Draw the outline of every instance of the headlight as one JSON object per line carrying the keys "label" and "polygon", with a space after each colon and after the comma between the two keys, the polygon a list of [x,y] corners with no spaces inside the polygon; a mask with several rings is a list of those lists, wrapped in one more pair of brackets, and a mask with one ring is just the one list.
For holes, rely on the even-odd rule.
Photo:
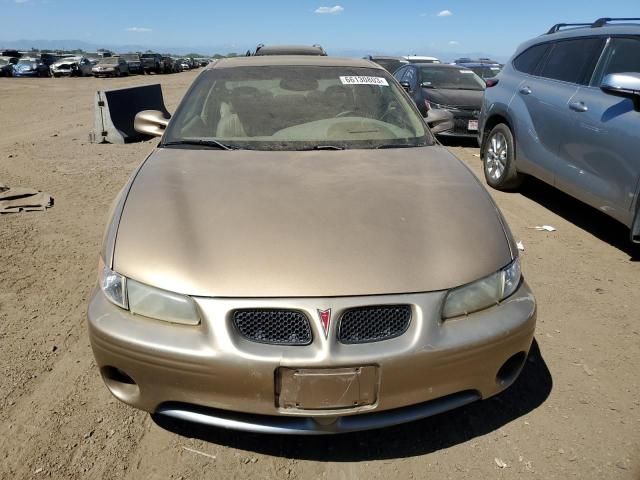
{"label": "headlight", "polygon": [[190,297],[174,293],[148,286],[132,280],[127,281],[127,288],[129,304],[129,309],[131,313],[169,322],[190,325],[198,325],[200,321],[194,301]]}
{"label": "headlight", "polygon": [[126,309],[128,308],[128,304],[126,294],[126,278],[105,266],[101,258],[100,260],[99,267],[99,283],[102,290],[105,295],[111,302],[120,307]]}
{"label": "headlight", "polygon": [[113,303],[121,308],[128,310],[133,314],[174,323],[189,325],[198,325],[201,321],[195,303],[190,297],[163,290],[143,284],[127,278],[106,267],[101,259],[100,264],[100,276],[99,280],[100,286],[106,297]]}
{"label": "headlight", "polygon": [[516,258],[512,263],[500,271],[470,284],[450,290],[445,299],[442,315],[443,319],[466,315],[489,307],[497,304],[502,300],[510,296],[515,292],[519,285],[521,277],[521,270],[519,258]]}

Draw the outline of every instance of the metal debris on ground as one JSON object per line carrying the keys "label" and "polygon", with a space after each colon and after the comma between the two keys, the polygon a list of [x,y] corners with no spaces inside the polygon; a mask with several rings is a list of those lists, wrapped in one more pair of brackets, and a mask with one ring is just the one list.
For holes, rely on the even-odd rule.
{"label": "metal debris on ground", "polygon": [[40,191],[28,188],[11,188],[0,183],[0,214],[9,213],[14,213],[32,211],[44,211],[48,208],[52,207],[54,203],[54,199],[49,195]]}
{"label": "metal debris on ground", "polygon": [[495,457],[494,460],[497,466],[502,469],[507,467],[507,465],[504,461],[499,458]]}
{"label": "metal debris on ground", "polygon": [[525,249],[525,248],[522,241],[517,241],[516,244],[518,250],[520,251],[524,251]]}
{"label": "metal debris on ground", "polygon": [[543,226],[528,227],[529,229],[533,229],[539,231],[546,231],[551,232],[556,231],[556,228],[552,226],[546,225],[541,225]]}

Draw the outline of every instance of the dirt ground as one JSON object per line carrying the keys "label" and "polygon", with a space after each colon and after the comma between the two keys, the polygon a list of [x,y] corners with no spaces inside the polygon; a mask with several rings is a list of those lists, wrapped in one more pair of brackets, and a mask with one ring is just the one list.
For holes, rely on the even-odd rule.
{"label": "dirt ground", "polygon": [[[520,193],[492,192],[517,238],[524,243],[523,269],[539,301],[537,341],[519,381],[500,396],[433,418],[380,431],[320,438],[267,437],[198,427],[151,417],[116,401],[102,384],[90,350],[85,321],[87,298],[95,280],[99,247],[109,205],[132,171],[157,142],[128,145],[95,145],[87,142],[93,119],[93,94],[98,89],[161,81],[168,107],[171,112],[197,73],[193,72],[167,76],[114,79],[0,79],[0,183],[43,190],[55,197],[55,206],[46,212],[0,215],[0,479],[45,478],[169,479],[232,478],[299,479],[399,479],[438,478],[640,479],[640,294],[640,254],[629,245],[627,230],[601,214],[538,182],[530,181]],[[480,176],[478,149],[472,143],[449,147]],[[530,227],[547,224],[557,228],[557,232],[539,232]]]}

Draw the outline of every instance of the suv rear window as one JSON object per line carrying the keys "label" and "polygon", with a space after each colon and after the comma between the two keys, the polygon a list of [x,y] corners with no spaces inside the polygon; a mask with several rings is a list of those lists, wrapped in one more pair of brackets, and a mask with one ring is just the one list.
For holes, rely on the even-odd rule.
{"label": "suv rear window", "polygon": [[580,39],[560,41],[554,44],[540,73],[541,76],[552,79],[573,83],[579,83],[583,84],[587,75],[593,71],[595,61],[601,50],[602,42],[602,38],[580,38]]}
{"label": "suv rear window", "polygon": [[549,47],[549,44],[539,44],[528,49],[519,55],[513,62],[514,68],[520,72],[532,75],[535,71],[537,66]]}

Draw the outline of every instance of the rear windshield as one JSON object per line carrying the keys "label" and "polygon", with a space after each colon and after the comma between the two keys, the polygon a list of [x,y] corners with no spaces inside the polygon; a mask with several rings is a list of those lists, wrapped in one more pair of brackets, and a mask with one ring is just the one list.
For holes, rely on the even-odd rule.
{"label": "rear windshield", "polygon": [[373,61],[387,70],[388,72],[392,74],[402,66],[407,64],[407,61],[402,61],[394,59],[375,59]]}
{"label": "rear windshield", "polygon": [[478,75],[481,78],[485,79],[495,77],[501,70],[501,66],[479,66],[475,67],[470,67],[468,68]]}
{"label": "rear windshield", "polygon": [[468,90],[484,90],[485,86],[484,82],[471,70],[466,68],[460,68],[438,67],[424,67],[420,69],[421,79],[424,88]]}
{"label": "rear windshield", "polygon": [[135,54],[125,54],[120,56],[125,60],[132,61],[139,61],[140,58],[139,55]]}
{"label": "rear windshield", "polygon": [[165,135],[164,143],[190,139],[213,139],[234,147],[265,150],[293,150],[332,146],[340,148],[375,148],[381,146],[420,146],[432,143],[431,136],[415,107],[388,73],[379,69],[346,67],[298,66],[282,65],[212,69],[201,74],[183,100]]}
{"label": "rear windshield", "polygon": [[107,58],[103,58],[100,62],[101,64],[105,64],[110,65],[118,64],[118,58],[116,57],[109,57]]}

